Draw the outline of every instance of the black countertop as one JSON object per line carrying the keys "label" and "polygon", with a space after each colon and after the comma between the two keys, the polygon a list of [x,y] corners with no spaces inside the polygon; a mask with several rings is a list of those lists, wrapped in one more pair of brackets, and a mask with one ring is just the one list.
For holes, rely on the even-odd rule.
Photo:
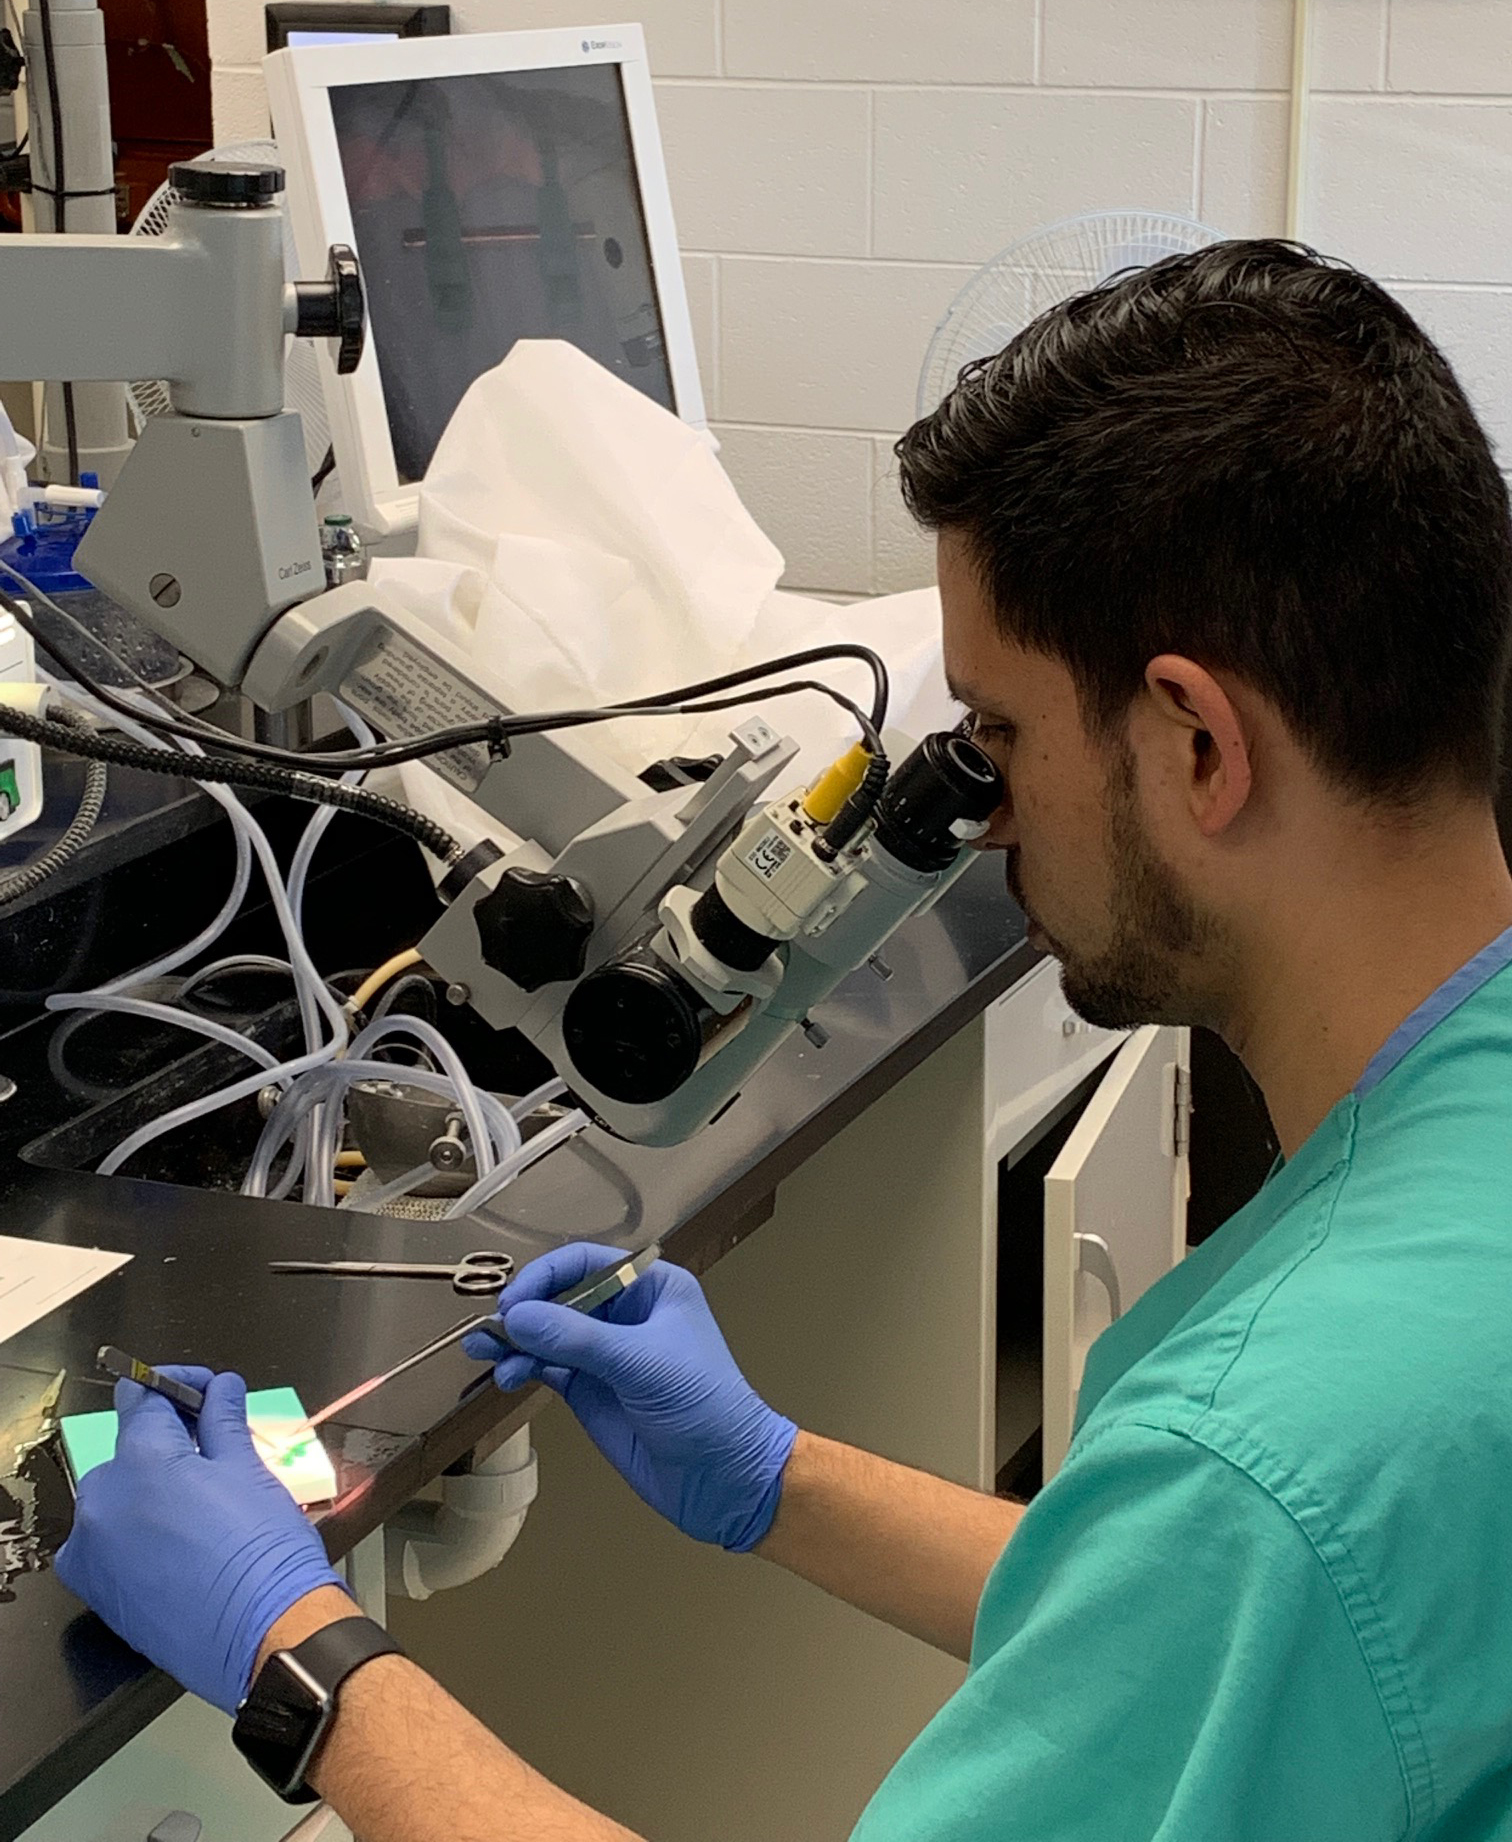
{"label": "black countertop", "polygon": [[[194,1361],[241,1371],[255,1388],[291,1384],[312,1407],[373,1374],[466,1310],[447,1286],[270,1276],[265,1261],[277,1257],[440,1258],[495,1244],[522,1261],[567,1239],[590,1238],[634,1248],[660,1238],[671,1258],[702,1272],[768,1216],[780,1181],[1036,963],[996,862],[984,861],[887,946],[888,980],[863,967],[817,1012],[830,1036],[822,1050],[795,1035],[722,1118],[689,1143],[666,1151],[624,1145],[594,1127],[526,1173],[484,1214],[464,1224],[403,1222],[37,1165],[22,1149],[76,1108],[49,1073],[46,1021],[0,1039],[0,1074],[16,1079],[16,1097],[0,1106],[0,1233],[131,1253],[123,1269],[0,1347],[0,1842],[9,1842],[167,1706],[178,1692],[63,1590],[47,1562],[67,1528],[69,1495],[51,1444],[14,1463],[11,1449],[54,1376],[66,1372],[59,1410],[67,1414],[109,1405],[93,1354],[107,1340],[156,1362]],[[336,1460],[341,1494],[321,1523],[331,1553],[344,1553],[476,1445],[492,1446],[529,1417],[539,1397],[469,1388],[479,1369],[451,1351],[363,1401],[327,1441]]]}

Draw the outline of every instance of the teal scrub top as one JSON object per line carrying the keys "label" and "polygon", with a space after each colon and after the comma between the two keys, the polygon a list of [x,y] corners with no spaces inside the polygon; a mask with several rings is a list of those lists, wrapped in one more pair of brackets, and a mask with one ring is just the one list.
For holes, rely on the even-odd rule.
{"label": "teal scrub top", "polygon": [[1512,930],[1459,972],[1394,1034],[1353,1090],[1251,1202],[1098,1339],[1088,1363],[1067,1463],[1030,1507],[989,1579],[979,1608],[969,1678],[892,1771],[854,1832],[860,1842],[1282,1842],[1512,1842]]}

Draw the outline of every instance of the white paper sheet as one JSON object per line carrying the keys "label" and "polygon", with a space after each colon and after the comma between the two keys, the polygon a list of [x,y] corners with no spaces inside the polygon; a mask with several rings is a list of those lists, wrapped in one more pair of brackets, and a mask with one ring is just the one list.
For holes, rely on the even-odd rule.
{"label": "white paper sheet", "polygon": [[133,1256],[0,1235],[0,1345],[126,1263]]}

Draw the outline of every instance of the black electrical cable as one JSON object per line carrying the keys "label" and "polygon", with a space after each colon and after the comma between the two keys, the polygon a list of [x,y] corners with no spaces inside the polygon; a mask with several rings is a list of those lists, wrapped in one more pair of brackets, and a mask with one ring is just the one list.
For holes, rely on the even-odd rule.
{"label": "black electrical cable", "polygon": [[879,731],[885,722],[889,695],[889,683],[885,663],[874,650],[856,643],[837,642],[778,657],[755,667],[743,668],[693,685],[635,700],[623,708],[654,709],[693,698],[708,696],[755,681],[777,669],[788,670],[844,658],[854,659],[866,664],[873,675],[874,693],[871,720]]}
{"label": "black electrical cable", "polygon": [[54,229],[61,234],[66,231],[67,202],[66,161],[61,129],[61,110],[59,102],[55,50],[50,0],[38,0],[38,5],[46,80],[52,158],[50,165],[51,192],[54,202]]}
{"label": "black electrical cable", "polygon": [[549,713],[543,716],[522,718],[516,727],[512,719],[504,719],[504,739],[638,716],[714,713],[797,693],[816,692],[828,696],[848,712],[861,728],[868,751],[875,758],[883,758],[881,737],[870,717],[854,702],[817,680],[785,680],[745,695],[705,701],[670,704],[612,706],[597,710]]}
{"label": "black electrical cable", "polygon": [[[871,753],[881,754],[880,730],[885,720],[890,687],[885,663],[872,649],[848,641],[812,648],[621,705],[540,713],[502,715],[364,749],[301,753],[227,734],[210,723],[184,716],[135,673],[130,674],[166,716],[147,711],[86,675],[42,632],[30,610],[1,588],[0,602],[55,664],[92,696],[118,714],[168,737],[191,740],[218,755],[272,762],[301,773],[338,775],[357,770],[394,766],[465,746],[483,744],[503,752],[512,738],[642,715],[701,713],[788,694],[787,688],[762,683],[776,671],[849,658],[865,663],[873,675],[874,693],[870,719],[843,694],[817,681],[802,681],[791,688],[817,691],[831,698],[858,721]],[[10,565],[0,561],[0,570],[76,630],[84,631],[76,620]],[[713,704],[695,701],[750,683],[764,686],[756,695]]]}
{"label": "black electrical cable", "polygon": [[311,496],[316,496],[325,482],[335,470],[336,463],[333,446],[329,445],[319,466],[311,479]]}
{"label": "black electrical cable", "polygon": [[884,754],[877,752],[869,762],[860,785],[825,828],[821,839],[815,848],[817,854],[831,861],[854,840],[875,811],[889,776],[889,765]]}
{"label": "black electrical cable", "polygon": [[439,824],[420,813],[366,789],[262,763],[235,762],[204,755],[187,756],[108,735],[82,735],[60,723],[34,717],[0,706],[0,732],[62,753],[173,777],[273,793],[364,815],[405,834],[446,863],[454,862],[464,853],[461,844]]}
{"label": "black electrical cable", "polygon": [[64,411],[69,478],[71,484],[77,486],[81,480],[80,458],[77,417],[73,383],[65,380],[60,387]]}

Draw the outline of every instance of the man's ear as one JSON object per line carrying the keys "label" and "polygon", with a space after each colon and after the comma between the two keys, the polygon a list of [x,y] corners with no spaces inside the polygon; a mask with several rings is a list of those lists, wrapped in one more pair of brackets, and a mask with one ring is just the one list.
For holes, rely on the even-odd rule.
{"label": "man's ear", "polygon": [[1144,679],[1158,721],[1167,728],[1179,751],[1179,769],[1191,814],[1204,836],[1216,836],[1232,823],[1249,799],[1252,785],[1251,740],[1238,707],[1209,671],[1181,655],[1165,654],[1150,660]]}

